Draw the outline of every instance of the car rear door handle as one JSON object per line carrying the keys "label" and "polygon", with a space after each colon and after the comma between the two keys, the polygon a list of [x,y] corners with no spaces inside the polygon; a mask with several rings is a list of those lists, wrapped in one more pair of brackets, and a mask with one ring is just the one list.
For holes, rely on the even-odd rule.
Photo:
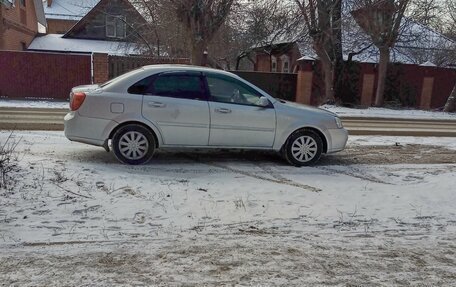
{"label": "car rear door handle", "polygon": [[225,108],[219,108],[215,109],[216,112],[221,113],[227,114],[233,112],[229,109]]}
{"label": "car rear door handle", "polygon": [[150,107],[162,108],[166,106],[166,104],[159,102],[149,102],[148,105]]}

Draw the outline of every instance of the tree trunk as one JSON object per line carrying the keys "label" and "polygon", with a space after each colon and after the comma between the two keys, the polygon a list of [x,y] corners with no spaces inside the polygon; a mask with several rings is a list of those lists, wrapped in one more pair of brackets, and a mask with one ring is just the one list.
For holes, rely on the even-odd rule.
{"label": "tree trunk", "polygon": [[325,89],[325,96],[322,102],[323,103],[332,102],[333,104],[335,100],[334,93],[334,71],[333,66],[330,59],[327,57],[320,57],[322,65],[324,77]]}
{"label": "tree trunk", "polygon": [[456,112],[456,85],[455,85],[446,103],[444,110],[444,112]]}
{"label": "tree trunk", "polygon": [[205,53],[207,48],[207,46],[206,42],[202,41],[195,41],[194,39],[190,39],[192,40],[191,60],[192,65],[203,66],[207,65],[206,61],[206,57]]}
{"label": "tree trunk", "polygon": [[383,106],[384,102],[384,95],[386,82],[387,70],[388,65],[390,58],[390,51],[388,47],[383,47],[379,49],[380,51],[380,57],[378,69],[378,75],[377,88],[375,100],[375,106],[379,107]]}

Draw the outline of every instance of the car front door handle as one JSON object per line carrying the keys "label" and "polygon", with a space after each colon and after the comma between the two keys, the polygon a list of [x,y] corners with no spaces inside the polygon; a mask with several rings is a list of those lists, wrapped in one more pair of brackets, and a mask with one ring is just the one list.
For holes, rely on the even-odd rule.
{"label": "car front door handle", "polygon": [[215,109],[216,112],[221,113],[227,114],[233,112],[229,109],[225,108],[219,108]]}
{"label": "car front door handle", "polygon": [[150,107],[161,108],[165,107],[166,105],[166,104],[159,102],[149,102],[148,104]]}

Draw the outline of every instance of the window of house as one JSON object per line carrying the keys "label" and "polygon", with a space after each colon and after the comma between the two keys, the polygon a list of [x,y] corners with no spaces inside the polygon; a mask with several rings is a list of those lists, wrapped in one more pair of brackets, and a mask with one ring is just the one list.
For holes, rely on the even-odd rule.
{"label": "window of house", "polygon": [[24,42],[19,43],[21,44],[21,47],[23,51],[26,51],[27,49],[27,44]]}
{"label": "window of house", "polygon": [[271,72],[277,72],[277,58],[274,56],[272,56],[271,59]]}
{"label": "window of house", "polygon": [[285,73],[290,73],[290,60],[288,56],[284,56],[282,60],[282,72]]}
{"label": "window of house", "polygon": [[126,18],[123,16],[106,16],[106,36],[112,38],[125,38],[126,36]]}

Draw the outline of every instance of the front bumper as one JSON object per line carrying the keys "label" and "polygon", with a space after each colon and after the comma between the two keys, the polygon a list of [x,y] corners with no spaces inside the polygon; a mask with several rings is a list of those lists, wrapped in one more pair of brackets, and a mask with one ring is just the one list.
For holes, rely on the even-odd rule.
{"label": "front bumper", "polygon": [[81,116],[76,112],[70,112],[64,117],[64,122],[65,130],[64,128],[65,135],[69,140],[93,145],[98,146],[104,146],[106,139],[103,138],[104,131],[111,121],[109,120],[94,118],[85,117]]}
{"label": "front bumper", "polygon": [[333,153],[344,150],[348,140],[348,132],[345,128],[341,128],[339,129],[329,129],[328,132],[330,139],[331,143],[332,144],[328,145],[328,149],[327,153]]}

